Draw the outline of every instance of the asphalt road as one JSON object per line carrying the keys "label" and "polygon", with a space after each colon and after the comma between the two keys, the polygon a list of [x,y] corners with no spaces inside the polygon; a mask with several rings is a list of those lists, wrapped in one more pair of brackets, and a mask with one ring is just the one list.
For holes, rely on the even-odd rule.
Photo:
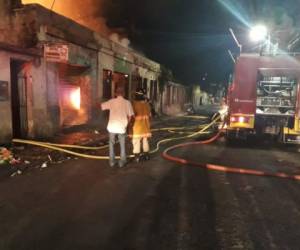
{"label": "asphalt road", "polygon": [[[122,249],[126,250],[147,249],[292,249],[300,249],[300,182],[276,178],[241,175],[210,171],[192,166],[183,166],[164,160],[157,153],[150,161],[140,164],[132,163],[122,169],[110,168],[107,162],[81,159],[69,161],[59,165],[1,181],[0,186],[0,249],[33,250],[56,250]],[[213,144],[182,149],[172,153],[195,161],[276,172],[277,171],[293,174],[300,174],[299,155],[295,147],[281,147],[271,144],[259,144],[227,146],[223,139]],[[191,121],[174,121],[171,125],[191,123]]]}

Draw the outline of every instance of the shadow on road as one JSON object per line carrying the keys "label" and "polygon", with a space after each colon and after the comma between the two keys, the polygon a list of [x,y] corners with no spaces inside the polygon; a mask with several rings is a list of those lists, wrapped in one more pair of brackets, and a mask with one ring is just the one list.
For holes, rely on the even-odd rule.
{"label": "shadow on road", "polygon": [[120,225],[120,231],[111,238],[109,246],[105,249],[144,249],[148,250],[157,249],[217,249],[217,244],[215,224],[216,219],[214,198],[210,186],[210,180],[206,170],[200,171],[198,169],[175,166],[171,168],[159,183],[156,188],[146,195],[144,200],[137,209],[134,217],[130,218],[128,224],[124,226]]}

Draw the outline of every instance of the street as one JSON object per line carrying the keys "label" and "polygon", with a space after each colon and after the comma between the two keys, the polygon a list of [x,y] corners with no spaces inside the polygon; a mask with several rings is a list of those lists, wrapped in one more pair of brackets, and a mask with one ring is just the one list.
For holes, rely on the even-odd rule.
{"label": "street", "polygon": [[249,1],[236,1],[112,0],[63,1],[49,0],[0,0],[0,138],[0,250],[216,250],[300,250],[300,39],[299,0]]}
{"label": "street", "polygon": [[[222,249],[299,249],[300,241],[300,195],[299,182],[285,179],[218,172],[190,166],[184,166],[164,160],[158,152],[147,162],[129,164],[124,168],[111,168],[106,161],[79,159],[73,159],[46,169],[31,171],[24,175],[3,179],[0,183],[0,249],[9,250],[86,249]],[[282,172],[290,174],[299,174],[299,154],[296,147],[284,147],[272,143],[258,144],[227,145],[223,137],[212,144],[184,148],[171,153],[177,156],[198,162],[275,172]],[[167,124],[173,126],[194,125],[197,121],[180,117]],[[160,138],[167,136],[163,133]]]}

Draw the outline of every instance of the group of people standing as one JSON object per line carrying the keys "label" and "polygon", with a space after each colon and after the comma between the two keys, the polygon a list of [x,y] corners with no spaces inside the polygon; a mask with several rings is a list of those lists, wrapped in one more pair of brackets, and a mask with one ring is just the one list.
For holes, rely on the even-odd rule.
{"label": "group of people standing", "polygon": [[132,103],[124,98],[124,87],[118,86],[115,91],[115,98],[113,98],[108,101],[101,104],[102,110],[109,110],[109,119],[107,127],[109,134],[109,163],[111,167],[115,166],[117,162],[116,159],[114,147],[116,143],[116,138],[117,136],[120,146],[120,159],[118,162],[119,167],[125,166],[127,162],[126,148],[125,143],[127,134],[132,141],[134,160],[139,163],[142,159],[146,160],[150,160],[149,153],[150,148],[149,145],[149,139],[151,136],[150,124],[151,112],[151,108],[147,100],[145,91],[141,88],[138,88],[135,93],[135,99]]}

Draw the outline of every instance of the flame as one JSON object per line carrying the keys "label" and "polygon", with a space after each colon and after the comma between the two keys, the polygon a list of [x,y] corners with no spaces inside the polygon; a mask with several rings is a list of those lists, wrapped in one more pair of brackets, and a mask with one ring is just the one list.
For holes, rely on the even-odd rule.
{"label": "flame", "polygon": [[81,102],[81,94],[80,87],[77,88],[70,91],[70,102],[73,108],[77,109],[75,110],[80,110]]}

